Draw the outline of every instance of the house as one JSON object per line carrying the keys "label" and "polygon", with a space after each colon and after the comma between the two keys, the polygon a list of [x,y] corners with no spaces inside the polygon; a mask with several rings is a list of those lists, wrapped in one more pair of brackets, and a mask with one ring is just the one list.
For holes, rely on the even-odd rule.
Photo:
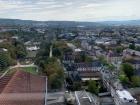
{"label": "house", "polygon": [[0,48],[0,52],[8,52],[8,49],[2,48]]}
{"label": "house", "polygon": [[105,41],[101,39],[98,39],[94,42],[98,45],[106,43],[105,42]]}
{"label": "house", "polygon": [[10,38],[17,40],[20,38],[17,36],[13,36]]}
{"label": "house", "polygon": [[135,44],[135,45],[140,47],[140,38],[138,38],[138,39]]}
{"label": "house", "polygon": [[0,37],[0,43],[7,42],[8,40],[9,39],[3,38]]}
{"label": "house", "polygon": [[128,61],[128,63],[132,64],[133,68],[137,70],[140,69],[140,60],[135,60],[131,59],[133,60]]}
{"label": "house", "polygon": [[100,80],[101,76],[100,72],[98,71],[93,71],[95,72],[91,71],[84,71],[82,72],[78,72],[79,77],[80,77],[83,82],[91,80]]}
{"label": "house", "polygon": [[73,52],[78,53],[83,51],[79,48],[77,48],[73,50],[75,51]]}
{"label": "house", "polygon": [[110,63],[115,64],[119,64],[117,63],[122,62],[122,55],[118,53],[111,51],[109,51],[107,55],[107,61]]}
{"label": "house", "polygon": [[97,57],[102,57],[100,56],[106,57],[106,52],[102,50],[96,50],[95,53]]}
{"label": "house", "polygon": [[40,49],[40,48],[36,46],[30,46],[32,47],[27,47],[25,48],[29,51],[36,51]]}
{"label": "house", "polygon": [[81,43],[81,47],[86,50],[91,50],[92,48],[92,47],[88,42],[87,40],[83,40]]}
{"label": "house", "polygon": [[65,64],[69,64],[74,63],[75,59],[75,58],[76,57],[71,54],[65,54],[63,57],[63,63]]}
{"label": "house", "polygon": [[77,71],[100,71],[100,70],[102,66],[100,61],[97,60],[89,63],[75,63],[74,66],[76,67]]}
{"label": "house", "polygon": [[101,76],[100,71],[102,67],[101,63],[99,62],[101,61],[96,61],[98,60],[94,61],[90,63],[75,63],[74,66],[79,76],[83,82],[84,82],[91,79],[94,80],[100,80]]}
{"label": "house", "polygon": [[130,49],[125,49],[123,52],[123,56],[126,57],[130,55],[140,56],[140,51],[138,51]]}

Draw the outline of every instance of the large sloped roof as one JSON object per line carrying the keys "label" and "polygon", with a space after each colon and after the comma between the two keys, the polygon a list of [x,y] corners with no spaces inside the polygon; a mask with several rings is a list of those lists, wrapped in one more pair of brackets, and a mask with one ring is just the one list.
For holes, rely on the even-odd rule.
{"label": "large sloped roof", "polygon": [[[45,99],[46,79],[45,77],[41,77],[36,75],[33,75],[29,73],[24,72],[19,70],[20,71],[17,71],[11,76],[9,80],[5,81],[8,83],[6,84],[5,82],[4,86],[0,86],[3,88],[1,88],[0,101],[0,105],[44,105]],[[0,85],[3,84],[3,81],[0,81]]]}

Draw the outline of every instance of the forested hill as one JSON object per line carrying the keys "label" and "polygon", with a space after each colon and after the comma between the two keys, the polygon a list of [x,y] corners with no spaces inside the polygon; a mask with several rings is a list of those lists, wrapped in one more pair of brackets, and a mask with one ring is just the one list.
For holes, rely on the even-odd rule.
{"label": "forested hill", "polygon": [[57,26],[62,27],[92,27],[96,26],[111,25],[115,26],[118,25],[132,25],[130,26],[136,25],[140,25],[140,20],[136,20],[124,21],[111,21],[95,22],[85,22],[69,21],[37,21],[27,20],[11,19],[0,19],[0,25],[25,25],[40,26],[49,26],[53,27]]}

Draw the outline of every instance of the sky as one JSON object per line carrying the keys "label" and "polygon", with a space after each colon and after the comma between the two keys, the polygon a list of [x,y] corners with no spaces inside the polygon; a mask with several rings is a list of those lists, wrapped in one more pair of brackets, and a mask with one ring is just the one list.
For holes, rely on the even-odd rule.
{"label": "sky", "polygon": [[63,21],[112,21],[129,20],[133,20],[140,19],[140,11],[139,13],[140,7],[140,0],[0,0],[0,18],[20,19],[27,20],[49,21],[56,21],[54,20]]}

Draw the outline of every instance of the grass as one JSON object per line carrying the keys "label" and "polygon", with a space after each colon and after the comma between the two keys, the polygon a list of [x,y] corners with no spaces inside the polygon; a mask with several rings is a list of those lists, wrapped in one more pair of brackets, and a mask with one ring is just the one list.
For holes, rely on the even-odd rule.
{"label": "grass", "polygon": [[4,70],[0,70],[0,74],[3,74],[6,70],[5,68]]}
{"label": "grass", "polygon": [[[11,69],[10,69],[6,75],[10,75],[14,73],[18,70],[20,70],[33,74],[38,75],[36,74],[40,74],[35,70],[37,70],[36,67],[26,67],[18,68],[19,67]],[[2,75],[5,71],[6,70],[2,71],[0,73]]]}
{"label": "grass", "polygon": [[15,69],[10,69],[8,73],[6,73],[10,75],[13,74],[18,70],[20,70],[20,68],[13,68]]}
{"label": "grass", "polygon": [[22,71],[28,72],[32,74],[38,74],[36,70],[38,70],[34,67],[24,67],[20,69],[24,70]]}

